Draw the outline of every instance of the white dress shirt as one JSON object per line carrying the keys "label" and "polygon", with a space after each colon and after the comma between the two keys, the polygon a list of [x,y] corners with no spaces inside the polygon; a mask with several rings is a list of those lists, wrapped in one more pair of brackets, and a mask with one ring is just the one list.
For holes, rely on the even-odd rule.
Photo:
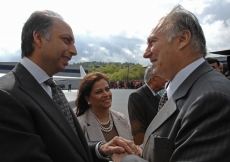
{"label": "white dress shirt", "polygon": [[169,84],[166,90],[167,90],[167,97],[170,98],[177,89],[190,74],[200,65],[205,61],[204,58],[201,58],[197,60],[187,66],[178,72],[171,82]]}
{"label": "white dress shirt", "polygon": [[52,99],[52,94],[51,87],[45,84],[44,82],[48,79],[51,78],[46,74],[47,73],[43,70],[33,62],[29,59],[27,57],[23,57],[22,61],[21,62],[21,63],[31,74],[38,82],[44,89],[49,95]]}

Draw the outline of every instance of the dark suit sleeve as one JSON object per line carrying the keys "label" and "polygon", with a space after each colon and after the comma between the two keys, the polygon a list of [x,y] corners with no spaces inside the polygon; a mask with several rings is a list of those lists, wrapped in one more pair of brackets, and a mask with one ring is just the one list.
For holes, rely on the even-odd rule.
{"label": "dark suit sleeve", "polygon": [[89,147],[91,152],[92,157],[94,160],[94,162],[109,162],[107,160],[103,160],[98,158],[96,154],[95,149],[98,142],[99,144],[99,141],[89,141],[88,144]]}
{"label": "dark suit sleeve", "polygon": [[142,144],[144,138],[144,134],[147,128],[146,125],[147,125],[145,119],[145,110],[143,104],[144,104],[141,96],[137,93],[132,93],[129,97],[128,104],[128,108],[129,118],[131,126],[132,132],[134,139],[135,144],[139,144],[138,145]]}
{"label": "dark suit sleeve", "polygon": [[175,140],[175,150],[170,160],[174,162],[185,161],[230,161],[230,119],[229,121],[230,114],[230,95],[220,92],[214,91],[206,92],[195,101],[190,107],[185,114],[181,122],[181,127],[179,131]]}
{"label": "dark suit sleeve", "polygon": [[6,92],[0,89],[0,161],[27,161],[40,162],[38,161],[47,162],[51,162],[51,160],[47,154],[46,148],[42,140],[36,131],[36,127],[33,123],[33,120],[26,108],[22,105],[13,97]]}

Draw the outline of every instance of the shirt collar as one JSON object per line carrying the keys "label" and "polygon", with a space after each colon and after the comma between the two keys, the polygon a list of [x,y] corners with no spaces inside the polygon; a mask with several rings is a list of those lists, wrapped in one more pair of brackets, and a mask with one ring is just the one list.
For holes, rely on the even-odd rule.
{"label": "shirt collar", "polygon": [[201,58],[197,60],[187,66],[178,72],[171,82],[170,83],[168,87],[167,88],[167,95],[169,99],[177,89],[190,74],[201,64],[205,61],[204,58]]}
{"label": "shirt collar", "polygon": [[147,83],[146,84],[146,85],[150,90],[155,97],[156,93],[149,87]]}
{"label": "shirt collar", "polygon": [[46,73],[44,70],[43,70],[33,62],[29,59],[27,57],[23,57],[22,61],[21,62],[21,63],[31,74],[38,82],[40,84],[44,82],[45,81],[50,78]]}

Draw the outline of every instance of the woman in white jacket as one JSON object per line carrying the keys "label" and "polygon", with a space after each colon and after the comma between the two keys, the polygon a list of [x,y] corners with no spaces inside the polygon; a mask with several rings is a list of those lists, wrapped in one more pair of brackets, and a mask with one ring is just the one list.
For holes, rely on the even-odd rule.
{"label": "woman in white jacket", "polygon": [[99,72],[97,72],[86,75],[81,82],[79,88],[78,96],[76,102],[77,111],[76,112],[77,117],[87,140],[90,141],[104,141],[108,142],[116,136],[120,136],[126,139],[134,141],[131,132],[130,126],[124,114],[111,110],[110,109],[112,102],[112,94],[109,87],[109,81],[108,77],[104,74]]}

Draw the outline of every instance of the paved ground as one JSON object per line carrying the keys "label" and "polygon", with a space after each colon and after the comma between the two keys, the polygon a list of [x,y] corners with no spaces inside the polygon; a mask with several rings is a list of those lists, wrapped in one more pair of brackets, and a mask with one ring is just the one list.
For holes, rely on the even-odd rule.
{"label": "paved ground", "polygon": [[[114,111],[122,112],[127,118],[128,120],[128,109],[127,111],[128,98],[131,93],[135,91],[136,90],[130,89],[111,89],[111,91],[113,95],[112,105],[111,109],[116,110]],[[70,92],[66,91],[68,90],[63,90],[64,93],[72,108],[76,107],[75,106],[75,102],[77,95],[78,91],[77,90],[73,90]]]}

